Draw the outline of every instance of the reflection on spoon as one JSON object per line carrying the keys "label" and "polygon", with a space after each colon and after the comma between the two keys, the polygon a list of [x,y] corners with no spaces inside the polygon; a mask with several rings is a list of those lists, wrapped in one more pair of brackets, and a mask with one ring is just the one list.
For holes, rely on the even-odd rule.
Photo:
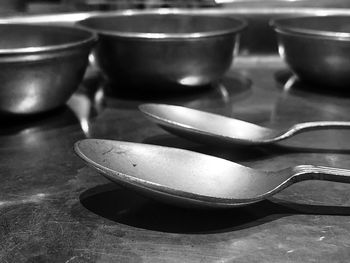
{"label": "reflection on spoon", "polygon": [[298,123],[292,126],[288,129],[280,130],[268,128],[244,121],[215,114],[189,108],[179,106],[160,104],[143,104],[138,107],[148,118],[170,132],[191,140],[214,145],[220,144],[223,145],[237,144],[246,145],[257,145],[273,143],[286,139],[294,135],[305,131],[312,130],[328,129],[333,128],[350,129],[350,121],[325,121]]}
{"label": "reflection on spoon", "polygon": [[306,165],[293,167],[274,172],[265,172],[256,170],[219,158],[186,150],[160,146],[117,141],[93,139],[87,139],[76,142],[75,151],[86,163],[96,169],[109,179],[121,185],[161,201],[172,203],[189,207],[193,206],[212,207],[228,207],[241,206],[260,201],[276,193],[298,181],[314,179],[350,183],[350,170]]}

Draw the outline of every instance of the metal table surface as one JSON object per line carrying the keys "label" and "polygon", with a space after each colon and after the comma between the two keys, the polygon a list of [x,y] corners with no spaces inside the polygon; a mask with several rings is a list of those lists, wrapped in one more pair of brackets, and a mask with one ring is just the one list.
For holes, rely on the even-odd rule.
{"label": "metal table surface", "polygon": [[182,105],[235,117],[270,127],[283,127],[300,121],[329,120],[349,120],[350,104],[349,94],[321,89],[315,90],[294,81],[284,65],[277,56],[239,58],[221,82],[203,90],[141,96],[122,94],[104,95],[102,91],[106,86],[90,72],[78,91],[69,102],[68,106],[50,113],[28,119],[18,118],[0,128],[0,262],[227,262],[346,262],[350,256],[350,186],[345,184],[314,181],[301,182],[284,190],[270,199],[244,207],[225,210],[201,210],[177,208],[150,200],[119,187],[88,167],[74,154],[72,146],[75,141],[87,137],[113,139],[172,146],[215,155],[258,169],[273,170],[298,164],[311,164],[350,168],[350,131],[340,130],[315,131],[299,135],[280,144],[268,147],[231,147],[223,149],[199,145],[179,138],[164,131],[149,121],[138,111],[137,106],[144,102],[158,102]]}

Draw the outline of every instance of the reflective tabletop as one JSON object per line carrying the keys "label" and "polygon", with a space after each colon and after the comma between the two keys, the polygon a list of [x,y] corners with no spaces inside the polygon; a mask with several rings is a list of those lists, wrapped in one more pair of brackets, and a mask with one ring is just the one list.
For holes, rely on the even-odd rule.
{"label": "reflective tabletop", "polygon": [[348,185],[337,183],[310,181],[297,184],[283,191],[272,198],[246,207],[223,210],[189,210],[167,205],[139,196],[112,183],[87,166],[74,154],[72,146],[75,141],[88,137],[141,142],[187,149],[217,156],[261,170],[274,170],[298,164],[311,164],[350,168],[350,131],[340,130],[315,131],[296,136],[280,144],[267,147],[241,147],[219,148],[203,146],[179,138],[164,131],[149,121],[138,111],[137,106],[145,102],[157,102],[181,105],[234,117],[270,127],[284,127],[299,121],[333,120],[349,120],[350,107],[348,94],[307,87],[295,79],[277,56],[254,58],[238,58],[234,65],[221,81],[201,90],[169,94],[143,95],[115,94],[104,80],[94,74],[88,74],[83,83],[64,108],[42,115],[24,119],[2,119],[8,124],[0,129],[0,174],[1,178],[0,205],[1,261],[6,262],[230,262],[296,262],[312,260],[319,262],[342,261],[350,256],[348,233],[350,229],[348,222],[350,213],[350,190]]}

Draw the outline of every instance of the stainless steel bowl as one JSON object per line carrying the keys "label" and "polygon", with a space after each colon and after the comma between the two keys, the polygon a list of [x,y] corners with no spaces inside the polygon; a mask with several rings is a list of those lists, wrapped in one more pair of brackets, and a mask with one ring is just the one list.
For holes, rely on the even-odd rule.
{"label": "stainless steel bowl", "polygon": [[298,76],[300,80],[313,86],[340,88],[350,88],[350,16],[313,16],[311,17],[293,17],[276,19],[270,23],[273,25],[277,34],[279,48],[279,52],[294,73]]}
{"label": "stainless steel bowl", "polygon": [[31,25],[25,24],[0,24],[0,112],[12,114],[30,114],[42,112],[55,108],[64,104],[76,89],[84,74],[88,61],[88,56],[96,39],[95,35],[88,31],[71,27]]}
{"label": "stainless steel bowl", "polygon": [[244,21],[233,18],[205,15],[152,13],[148,14],[132,13],[123,13],[110,16],[95,16],[79,22],[81,26],[97,32],[99,36],[99,43],[96,53],[97,61],[101,68],[113,83],[125,87],[141,87],[145,90],[154,89],[160,89],[164,90],[182,87],[196,87],[208,84],[220,78],[230,67],[233,57],[234,51],[237,47],[238,33],[247,25]]}

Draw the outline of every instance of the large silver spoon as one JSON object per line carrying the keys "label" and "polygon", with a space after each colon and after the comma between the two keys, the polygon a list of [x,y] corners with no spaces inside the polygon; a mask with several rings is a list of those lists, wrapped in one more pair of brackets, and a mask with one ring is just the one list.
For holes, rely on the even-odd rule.
{"label": "large silver spoon", "polygon": [[350,121],[323,121],[299,123],[294,125],[287,129],[282,130],[266,128],[252,123],[211,113],[184,107],[164,104],[143,104],[138,107],[148,118],[156,123],[166,130],[175,134],[191,140],[206,143],[215,144],[220,143],[226,145],[231,143],[247,145],[257,145],[274,143],[288,138],[294,135],[305,131],[335,128],[342,129],[350,129]]}
{"label": "large silver spoon", "polygon": [[93,139],[85,139],[75,143],[75,151],[86,163],[96,169],[109,179],[126,187],[162,201],[174,203],[185,206],[229,207],[245,205],[259,201],[276,193],[298,181],[314,179],[350,183],[350,170],[307,165],[302,165],[273,172],[259,171],[219,158],[186,150],[152,145],[117,141]]}

